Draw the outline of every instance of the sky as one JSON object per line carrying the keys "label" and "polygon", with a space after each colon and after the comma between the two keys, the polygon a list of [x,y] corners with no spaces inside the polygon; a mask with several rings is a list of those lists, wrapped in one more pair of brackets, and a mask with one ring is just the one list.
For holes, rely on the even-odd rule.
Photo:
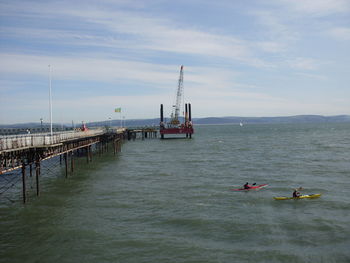
{"label": "sky", "polygon": [[[95,0],[56,1],[0,0],[0,124],[7,124],[27,122],[49,122],[49,83],[51,71],[52,105],[53,122],[60,123],[100,121],[111,119],[139,119],[159,117],[160,103],[164,104],[165,116],[170,115],[175,99],[180,67],[184,64],[184,101],[192,104],[192,117],[241,116],[245,117],[286,116],[305,114],[337,115],[350,113],[350,0],[251,0],[247,1],[233,0]],[[122,107],[122,113],[115,113],[113,109]]]}

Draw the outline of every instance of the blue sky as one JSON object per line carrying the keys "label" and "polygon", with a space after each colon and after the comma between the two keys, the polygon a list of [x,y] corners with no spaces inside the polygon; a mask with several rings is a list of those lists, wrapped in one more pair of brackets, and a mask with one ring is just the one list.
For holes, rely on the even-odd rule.
{"label": "blue sky", "polygon": [[174,102],[180,66],[184,64],[184,89],[185,101],[192,104],[193,117],[222,116],[283,116],[303,114],[316,114],[327,115],[350,114],[350,0],[253,0],[249,1],[221,0],[216,1],[198,0],[158,0],[34,1],[0,0],[0,123],[40,122],[40,117],[49,122],[49,73],[48,64],[52,69],[53,122],[103,121],[109,118],[119,119],[121,114],[113,112],[114,108],[121,107],[123,116],[127,119],[159,117],[159,104],[164,103],[165,115],[170,115],[171,106]]}

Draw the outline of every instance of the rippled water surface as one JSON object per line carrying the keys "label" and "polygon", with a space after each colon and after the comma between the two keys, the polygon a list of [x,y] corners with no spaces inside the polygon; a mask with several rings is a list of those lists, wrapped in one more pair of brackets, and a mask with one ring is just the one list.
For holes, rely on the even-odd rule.
{"label": "rippled water surface", "polygon": [[[168,140],[150,139],[126,142],[117,157],[111,152],[100,157],[96,154],[92,163],[87,164],[84,157],[77,160],[75,174],[65,180],[63,168],[58,165],[58,158],[46,164],[49,170],[43,169],[41,197],[37,198],[33,189],[29,189],[29,203],[21,205],[21,188],[17,187],[10,195],[0,200],[0,262],[214,262],[350,262],[350,124],[329,124],[294,124],[252,125],[197,126],[193,140]],[[291,195],[294,187],[304,187],[303,193],[322,193],[319,199],[275,201],[272,197]],[[259,184],[268,183],[268,187],[258,191],[236,192],[229,189],[241,187],[246,181]]]}

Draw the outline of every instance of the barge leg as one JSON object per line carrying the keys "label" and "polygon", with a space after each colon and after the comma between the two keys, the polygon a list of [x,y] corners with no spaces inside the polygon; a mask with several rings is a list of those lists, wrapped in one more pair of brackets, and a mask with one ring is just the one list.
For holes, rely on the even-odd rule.
{"label": "barge leg", "polygon": [[[161,104],[160,109],[160,119],[161,123],[164,123],[163,108],[163,104]],[[161,134],[161,139],[164,139],[164,134]],[[159,128],[162,129],[162,127]]]}

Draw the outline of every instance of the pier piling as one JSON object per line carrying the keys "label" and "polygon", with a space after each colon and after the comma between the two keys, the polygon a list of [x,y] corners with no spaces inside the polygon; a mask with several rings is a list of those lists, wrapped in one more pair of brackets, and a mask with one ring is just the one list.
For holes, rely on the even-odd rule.
{"label": "pier piling", "polygon": [[68,152],[64,153],[65,169],[65,177],[68,178],[68,153],[66,153]]}
{"label": "pier piling", "polygon": [[40,186],[39,182],[40,170],[40,161],[36,161],[35,163],[36,179],[36,193],[38,197],[40,194]]}
{"label": "pier piling", "polygon": [[72,150],[71,155],[71,172],[73,175],[74,169],[74,153]]}
{"label": "pier piling", "polygon": [[22,164],[22,187],[23,199],[23,203],[26,203],[27,199],[26,192],[26,169],[24,161]]}

